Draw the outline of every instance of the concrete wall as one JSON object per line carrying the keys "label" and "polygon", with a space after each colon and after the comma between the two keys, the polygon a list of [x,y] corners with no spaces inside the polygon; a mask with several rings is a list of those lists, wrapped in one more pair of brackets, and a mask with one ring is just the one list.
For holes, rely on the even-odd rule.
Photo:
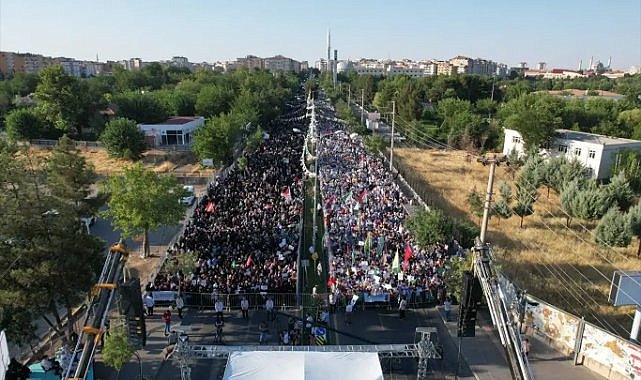
{"label": "concrete wall", "polygon": [[641,379],[641,346],[608,332],[582,320],[575,316],[532,297],[527,297],[534,302],[527,305],[525,315],[524,326],[528,332],[552,345],[568,355],[574,352],[577,342],[577,334],[583,324],[583,333],[580,337],[580,349],[577,355],[577,364],[583,365],[608,379]]}

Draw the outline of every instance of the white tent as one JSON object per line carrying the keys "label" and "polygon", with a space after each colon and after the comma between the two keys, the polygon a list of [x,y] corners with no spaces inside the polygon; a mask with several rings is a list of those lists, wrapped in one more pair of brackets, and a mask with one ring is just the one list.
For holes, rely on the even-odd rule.
{"label": "white tent", "polygon": [[377,353],[349,352],[294,352],[272,351],[256,351],[252,352],[235,352],[230,354],[224,374],[223,380],[243,380],[248,379],[269,380],[273,379],[284,380],[294,379],[319,380],[383,380],[383,375]]}

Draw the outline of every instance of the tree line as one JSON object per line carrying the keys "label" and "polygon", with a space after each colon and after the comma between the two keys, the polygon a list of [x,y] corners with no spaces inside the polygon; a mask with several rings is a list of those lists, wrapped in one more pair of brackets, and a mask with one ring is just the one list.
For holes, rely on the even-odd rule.
{"label": "tree line", "polygon": [[47,67],[38,74],[17,74],[12,78],[0,82],[0,124],[8,136],[14,139],[58,138],[65,134],[74,139],[101,140],[112,155],[137,159],[145,149],[143,135],[135,127],[137,123],[157,123],[173,115],[188,116],[204,116],[207,120],[205,127],[200,129],[194,138],[194,151],[202,158],[210,158],[219,163],[229,162],[233,148],[248,123],[255,126],[268,124],[282,110],[285,103],[300,86],[300,77],[292,73],[277,73],[239,68],[227,74],[210,71],[191,71],[173,67],[165,68],[153,62],[139,70],[127,71],[117,65],[112,74],[88,78],[77,78],[66,74],[60,65]]}
{"label": "tree line", "polygon": [[[623,171],[613,176],[607,184],[597,182],[580,162],[562,157],[556,157],[545,160],[538,154],[533,154],[522,160],[512,156],[511,164],[520,168],[512,186],[506,182],[499,184],[498,196],[490,211],[490,216],[500,220],[516,216],[520,217],[520,227],[523,228],[524,218],[534,213],[536,201],[539,197],[539,189],[546,188],[548,198],[551,190],[559,195],[560,209],[566,220],[566,227],[570,227],[573,220],[579,220],[594,226],[592,232],[595,242],[603,246],[628,247],[631,243],[634,235],[640,240],[636,255],[641,258],[641,202]],[[481,218],[484,206],[483,195],[473,190],[468,195],[468,205],[472,214]]]}
{"label": "tree line", "polygon": [[[456,148],[483,152],[500,148],[503,142],[502,127],[519,130],[528,146],[539,146],[553,136],[555,129],[561,128],[626,138],[641,139],[641,75],[629,75],[616,79],[599,76],[588,78],[564,79],[520,78],[496,78],[474,75],[433,76],[420,78],[413,78],[403,75],[388,77],[378,77],[367,75],[358,75],[354,70],[339,74],[337,87],[330,85],[329,76],[324,77],[324,87],[335,104],[340,100],[347,101],[350,92],[352,101],[360,103],[363,96],[366,106],[374,107],[384,117],[392,112],[392,101],[396,102],[396,120],[398,128],[410,141],[423,144],[433,142],[450,145]],[[624,99],[616,101],[589,95],[583,99],[567,99],[547,94],[542,90],[584,89],[590,95],[596,95],[591,90],[610,90],[624,95]]]}

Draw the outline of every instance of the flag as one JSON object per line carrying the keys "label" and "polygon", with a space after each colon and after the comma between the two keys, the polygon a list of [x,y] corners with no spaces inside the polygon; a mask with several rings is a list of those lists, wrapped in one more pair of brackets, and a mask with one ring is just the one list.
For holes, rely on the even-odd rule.
{"label": "flag", "polygon": [[232,269],[235,269],[237,265],[235,260],[233,260],[231,265]]}
{"label": "flag", "polygon": [[384,245],[385,244],[385,240],[383,235],[380,235],[377,242],[377,257],[379,257],[380,258],[382,254]]}
{"label": "flag", "polygon": [[399,255],[398,248],[392,263],[392,272],[395,273],[399,273],[400,271],[399,259]]}
{"label": "flag", "polygon": [[215,209],[215,205],[214,203],[210,201],[206,206],[205,209],[206,212],[212,213]]}
{"label": "flag", "polygon": [[341,202],[344,203],[348,201],[348,200],[352,198],[352,191],[350,191],[341,198]]}
{"label": "flag", "polygon": [[332,287],[335,283],[335,278],[332,276],[331,276],[328,281],[327,284],[328,287]]}
{"label": "flag", "polygon": [[412,250],[409,244],[406,243],[404,255],[404,262],[408,262],[412,255]]}
{"label": "flag", "polygon": [[367,189],[364,189],[357,198],[357,202],[360,202],[366,197],[367,193]]}
{"label": "flag", "polygon": [[364,252],[367,254],[369,254],[370,249],[371,251],[372,241],[372,232],[368,232],[367,237],[365,241],[364,248]]}
{"label": "flag", "polygon": [[248,256],[246,263],[245,267],[246,266],[247,267],[251,265],[252,264],[252,260],[251,256]]}
{"label": "flag", "polygon": [[289,186],[288,185],[282,193],[281,191],[281,194],[285,199],[287,202],[291,202],[292,201],[291,190]]}

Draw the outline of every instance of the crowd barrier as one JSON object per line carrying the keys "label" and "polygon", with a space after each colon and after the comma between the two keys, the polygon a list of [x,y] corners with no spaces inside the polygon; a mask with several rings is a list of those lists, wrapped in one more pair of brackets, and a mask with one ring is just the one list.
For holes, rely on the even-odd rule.
{"label": "crowd barrier", "polygon": [[[250,309],[263,309],[268,298],[273,300],[275,308],[279,310],[297,309],[301,304],[314,305],[321,307],[329,307],[329,294],[325,293],[313,294],[303,294],[298,296],[294,293],[237,293],[233,294],[217,293],[204,293],[182,292],[181,295],[186,307],[213,308],[216,301],[220,299],[226,310],[234,310],[239,309],[242,298],[248,299]],[[392,309],[398,307],[398,295],[393,295],[387,292],[381,293],[359,293],[351,298],[341,297],[337,298],[337,307],[345,307],[348,301],[357,307],[366,308],[383,308]],[[436,300],[431,291],[418,293],[412,291],[406,295],[409,308],[416,308],[433,306]],[[174,291],[151,291],[151,295],[154,300],[155,304],[159,306],[173,304],[178,292]]]}

